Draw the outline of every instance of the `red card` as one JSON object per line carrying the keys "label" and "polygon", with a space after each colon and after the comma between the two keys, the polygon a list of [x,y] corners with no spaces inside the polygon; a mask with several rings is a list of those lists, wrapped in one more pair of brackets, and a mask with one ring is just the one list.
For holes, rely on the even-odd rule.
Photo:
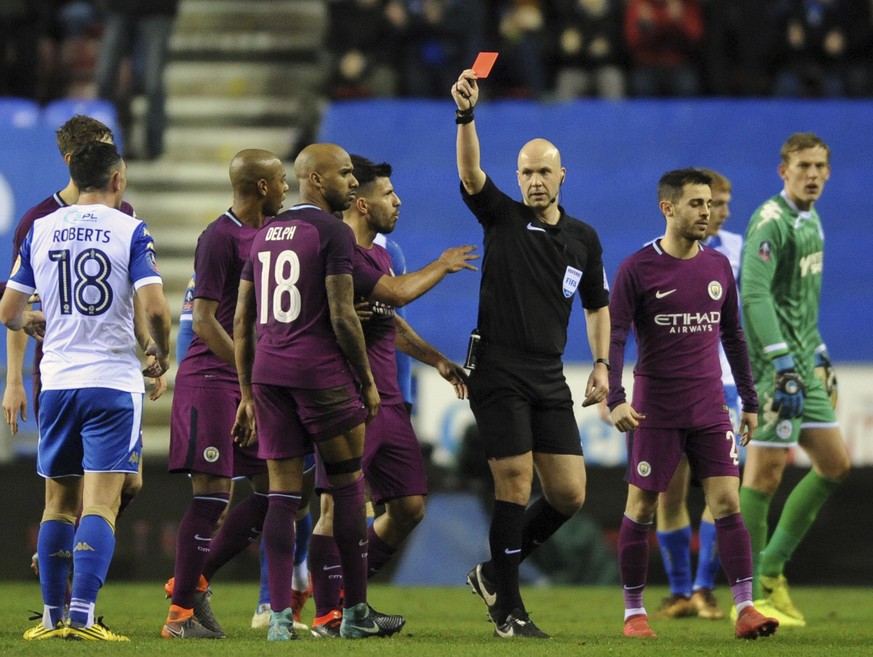
{"label": "red card", "polygon": [[498,56],[498,52],[480,52],[477,57],[472,67],[472,69],[477,76],[477,78],[487,78],[490,73],[495,62]]}

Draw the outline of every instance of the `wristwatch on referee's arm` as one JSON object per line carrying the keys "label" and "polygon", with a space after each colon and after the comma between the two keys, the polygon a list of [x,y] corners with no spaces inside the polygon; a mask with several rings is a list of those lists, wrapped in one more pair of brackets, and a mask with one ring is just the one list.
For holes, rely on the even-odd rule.
{"label": "wristwatch on referee's arm", "polygon": [[605,365],[607,371],[610,371],[611,369],[610,363],[608,358],[598,358],[594,360],[594,365],[596,368],[596,365],[601,363]]}

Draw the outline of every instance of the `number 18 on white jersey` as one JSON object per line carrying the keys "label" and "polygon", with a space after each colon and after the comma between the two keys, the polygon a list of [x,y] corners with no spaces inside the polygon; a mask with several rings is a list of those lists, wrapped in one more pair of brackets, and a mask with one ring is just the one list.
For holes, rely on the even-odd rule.
{"label": "number 18 on white jersey", "polygon": [[134,334],[133,291],[146,285],[163,283],[156,266],[154,242],[144,222],[104,205],[71,205],[37,219],[21,247],[20,260],[7,286],[27,294],[38,291],[46,321],[41,370],[43,389],[56,390],[90,387],[105,387],[131,392],[143,392],[144,388]]}

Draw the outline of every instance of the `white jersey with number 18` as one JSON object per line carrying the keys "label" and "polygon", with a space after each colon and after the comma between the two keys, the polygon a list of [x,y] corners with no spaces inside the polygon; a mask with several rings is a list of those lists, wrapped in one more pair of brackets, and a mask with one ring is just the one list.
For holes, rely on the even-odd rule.
{"label": "white jersey with number 18", "polygon": [[144,392],[134,332],[134,291],[146,285],[163,283],[156,266],[154,243],[144,222],[104,205],[71,205],[36,220],[21,247],[20,256],[8,286],[26,294],[38,291],[46,321],[46,333],[43,345],[44,357],[41,363],[42,387],[47,390],[61,390],[88,387],[104,387],[130,392]]}

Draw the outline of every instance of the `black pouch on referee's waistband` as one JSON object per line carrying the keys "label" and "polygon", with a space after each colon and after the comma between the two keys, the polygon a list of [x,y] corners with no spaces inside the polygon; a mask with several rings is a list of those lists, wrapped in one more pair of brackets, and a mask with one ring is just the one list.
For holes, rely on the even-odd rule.
{"label": "black pouch on referee's waistband", "polygon": [[471,333],[468,344],[466,359],[464,365],[465,369],[474,370],[477,364],[481,339],[477,329],[474,329]]}

